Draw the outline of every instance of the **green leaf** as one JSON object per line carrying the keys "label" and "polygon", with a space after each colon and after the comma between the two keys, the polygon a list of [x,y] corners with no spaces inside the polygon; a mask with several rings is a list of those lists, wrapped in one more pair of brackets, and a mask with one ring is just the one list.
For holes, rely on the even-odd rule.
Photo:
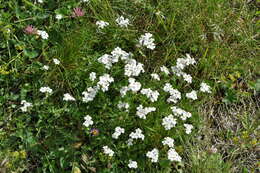
{"label": "green leaf", "polygon": [[23,54],[24,52],[24,55],[30,58],[34,58],[38,56],[39,55],[37,51],[33,50],[31,51],[27,49],[24,49]]}

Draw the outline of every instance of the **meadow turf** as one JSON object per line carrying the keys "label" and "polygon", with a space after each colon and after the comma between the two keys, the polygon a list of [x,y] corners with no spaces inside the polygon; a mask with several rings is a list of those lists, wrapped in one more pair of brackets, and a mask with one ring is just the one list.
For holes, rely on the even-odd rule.
{"label": "meadow turf", "polygon": [[[243,0],[90,0],[86,2],[78,0],[45,0],[41,3],[33,0],[0,0],[0,172],[51,172],[56,173],[67,172],[78,173],[82,172],[115,173],[127,172],[166,173],[174,172],[211,173],[256,172],[260,171],[260,143],[259,122],[260,84],[259,15],[260,2],[256,0],[249,1]],[[116,112],[113,108],[117,103],[117,94],[114,90],[120,86],[112,85],[112,91],[108,94],[100,94],[93,104],[63,101],[63,94],[68,93],[80,100],[85,89],[90,86],[89,73],[95,71],[101,75],[107,71],[96,60],[117,47],[132,53],[137,61],[143,63],[146,73],[159,73],[161,66],[171,67],[176,64],[176,59],[185,57],[187,53],[198,62],[193,66],[188,66],[185,71],[193,77],[193,83],[189,85],[173,76],[172,78],[162,77],[162,81],[171,81],[177,89],[187,91],[192,88],[197,89],[201,82],[206,81],[211,87],[212,93],[200,97],[199,101],[190,102],[186,99],[182,100],[180,105],[194,114],[190,122],[195,127],[190,135],[185,134],[182,129],[174,131],[175,149],[182,158],[182,162],[169,162],[166,158],[157,163],[151,163],[144,154],[160,142],[157,138],[163,133],[158,118],[150,116],[145,123],[121,118],[127,114]],[[133,130],[135,125],[143,126],[149,134],[146,142],[127,153],[122,141],[114,142],[108,134],[113,133],[115,125],[119,121],[125,123],[126,129]],[[88,114],[103,116],[98,121],[100,135],[90,135],[90,129],[83,126],[83,118]],[[145,33],[152,33],[156,47],[153,51],[137,44],[140,36]],[[29,34],[23,31],[29,24],[47,32],[49,36],[46,40],[35,34]],[[121,149],[117,155],[123,158],[108,158],[102,151],[102,145],[110,145],[117,149]],[[115,80],[122,86],[127,82],[120,79],[124,66],[120,64],[112,69]],[[151,87],[163,88],[163,84],[151,83],[146,75],[137,78],[142,84]],[[130,22],[127,28],[117,26],[115,19],[121,15],[128,18]],[[126,160],[133,156],[138,162],[138,169],[128,169]],[[34,106],[27,112],[21,112],[21,100],[32,102]],[[128,101],[132,104],[149,102],[143,98],[130,95]],[[50,97],[38,92],[42,86],[48,86],[54,90]],[[85,14],[79,17],[72,17],[73,9],[77,7],[83,8]],[[100,19],[110,24],[103,29],[98,29],[96,23]],[[163,111],[167,109],[162,99],[156,105]],[[63,18],[59,20],[55,18],[57,14],[62,14]],[[53,58],[60,61],[59,65],[53,63]],[[43,65],[48,65],[50,70],[44,70]]]}

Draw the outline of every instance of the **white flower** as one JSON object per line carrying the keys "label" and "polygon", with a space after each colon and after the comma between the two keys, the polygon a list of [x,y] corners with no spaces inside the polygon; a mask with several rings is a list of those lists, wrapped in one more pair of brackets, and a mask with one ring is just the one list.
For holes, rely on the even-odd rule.
{"label": "white flower", "polygon": [[37,34],[41,36],[42,39],[48,39],[49,36],[47,32],[42,30],[37,30]]}
{"label": "white flower", "polygon": [[92,88],[94,87],[90,87],[86,89],[88,90],[83,92],[82,91],[83,98],[82,98],[84,103],[85,101],[86,103],[93,100],[95,97],[98,91],[97,87]]}
{"label": "white flower", "polygon": [[189,74],[183,73],[182,76],[185,81],[189,83],[192,83],[192,76]]}
{"label": "white flower", "polygon": [[120,91],[121,96],[124,97],[129,89],[127,86],[125,86],[121,88]]}
{"label": "white flower", "polygon": [[125,102],[122,102],[120,101],[117,106],[118,106],[119,109],[126,109],[124,110],[129,111],[128,108],[129,110],[129,104]]}
{"label": "white flower", "polygon": [[28,108],[31,107],[32,107],[32,103],[25,101],[27,100],[22,100],[21,103],[23,106],[21,108],[22,112],[27,112]]}
{"label": "white flower", "polygon": [[164,118],[163,117],[162,124],[166,130],[170,130],[171,128],[175,127],[175,126],[177,123],[176,119],[172,117],[174,116],[171,114],[170,115]]}
{"label": "white flower", "polygon": [[48,69],[49,71],[49,66],[48,65],[44,65],[43,68],[43,69],[47,71]]}
{"label": "white flower", "polygon": [[131,138],[130,137],[127,141],[127,146],[132,146],[133,144],[133,139]]}
{"label": "white flower", "polygon": [[164,91],[169,93],[170,95],[170,96],[167,100],[168,103],[173,102],[173,103],[177,103],[179,99],[180,101],[181,97],[181,94],[178,90],[174,89],[173,88],[171,84],[170,83],[166,83],[163,88]]}
{"label": "white flower", "polygon": [[55,18],[58,20],[60,20],[64,17],[60,14],[56,14]]}
{"label": "white flower", "polygon": [[174,161],[181,162],[181,158],[182,159],[179,155],[175,150],[174,148],[170,148],[168,151],[167,156],[168,154],[168,158],[170,161]]}
{"label": "white flower", "polygon": [[129,59],[127,63],[124,68],[125,72],[124,74],[129,77],[132,76],[139,76],[140,73],[144,72],[143,65],[142,63],[138,63],[137,61],[133,59]]}
{"label": "white flower", "polygon": [[138,168],[137,162],[135,161],[129,160],[128,168],[129,167],[130,168],[134,168],[134,169]]}
{"label": "white flower", "polygon": [[139,44],[142,46],[144,46],[152,50],[155,48],[154,39],[152,34],[150,33],[145,33],[143,36],[142,34],[139,40]]}
{"label": "white flower", "polygon": [[170,73],[167,67],[163,66],[161,67],[160,68],[161,72],[165,73],[167,75],[171,74]]}
{"label": "white flower", "polygon": [[90,127],[88,126],[93,125],[94,122],[92,121],[92,117],[88,115],[87,114],[84,118],[85,121],[84,121],[83,125],[87,127]]}
{"label": "white flower", "polygon": [[146,155],[147,157],[151,159],[151,162],[158,162],[159,152],[157,148],[155,148],[152,150],[147,152]]}
{"label": "white flower", "polygon": [[190,54],[186,54],[186,64],[189,65],[194,65],[196,62],[194,58],[191,58]]}
{"label": "white flower", "polygon": [[136,114],[139,118],[146,119],[146,116],[148,113],[156,111],[156,108],[154,107],[145,107],[145,108],[141,105],[140,104],[137,108],[137,110]]}
{"label": "white flower", "polygon": [[186,93],[186,97],[190,99],[195,100],[199,97],[197,97],[197,92],[193,90],[194,91],[189,92],[191,93]]}
{"label": "white flower", "polygon": [[126,18],[126,19],[122,16],[118,17],[116,20],[117,24],[121,27],[127,27],[129,24],[129,19]]}
{"label": "white flower", "polygon": [[60,61],[58,59],[54,58],[53,60],[54,64],[59,65],[60,63]]}
{"label": "white flower", "polygon": [[136,82],[134,78],[129,78],[128,80],[129,82],[128,89],[133,91],[134,93],[140,90],[141,88],[141,83],[140,82]]}
{"label": "white flower", "polygon": [[125,129],[120,127],[116,127],[115,130],[116,131],[112,134],[112,138],[117,139],[118,139],[118,138],[121,134],[125,133]]}
{"label": "white flower", "polygon": [[50,87],[41,87],[40,90],[40,92],[45,93],[51,94],[53,91]]}
{"label": "white flower", "polygon": [[182,76],[183,76],[184,72],[180,69],[175,66],[172,66],[171,69],[173,71],[173,75],[174,74],[179,77]]}
{"label": "white flower", "polygon": [[179,117],[183,120],[187,120],[186,119],[191,117],[193,115],[191,113],[184,110],[175,106],[171,107],[173,114],[177,116],[181,116]]}
{"label": "white flower", "polygon": [[104,153],[111,157],[114,155],[114,151],[107,146],[103,146]]}
{"label": "white flower", "polygon": [[98,57],[98,62],[104,64],[105,66],[105,68],[110,69],[111,68],[113,63],[112,56],[107,54],[104,54],[104,55],[99,58]]}
{"label": "white flower", "polygon": [[82,0],[82,2],[89,2],[89,0]]}
{"label": "white flower", "polygon": [[113,76],[112,78],[109,74],[104,74],[104,75],[99,77],[99,82],[97,84],[98,87],[101,87],[101,89],[103,92],[108,91],[108,90],[110,83],[114,82]]}
{"label": "white flower", "polygon": [[38,0],[38,3],[43,3],[43,0]]}
{"label": "white flower", "polygon": [[96,73],[95,72],[91,72],[89,75],[89,79],[92,81],[94,81],[96,78]]}
{"label": "white flower", "polygon": [[192,129],[193,129],[193,125],[189,124],[184,124],[186,134],[190,134]]}
{"label": "white flower", "polygon": [[173,139],[169,137],[165,137],[162,142],[163,145],[167,145],[171,148],[174,147],[174,139]]}
{"label": "white flower", "polygon": [[152,102],[158,101],[157,100],[159,95],[160,95],[158,91],[153,91],[149,88],[147,89],[143,89],[141,90],[141,94],[146,95],[146,97],[148,97],[151,101]]}
{"label": "white flower", "polygon": [[160,78],[158,74],[154,73],[150,75],[152,76],[151,77],[155,80],[161,81],[160,80]]}
{"label": "white flower", "polygon": [[99,21],[97,21],[96,24],[97,25],[99,29],[103,29],[105,27],[109,25],[109,23],[101,20]]}
{"label": "white flower", "polygon": [[119,47],[116,47],[111,53],[113,62],[118,62],[119,58],[124,61],[129,59],[130,55],[130,54],[123,50]]}
{"label": "white flower", "polygon": [[200,91],[203,92],[211,93],[211,89],[210,86],[203,82],[200,84]]}
{"label": "white flower", "polygon": [[144,140],[144,136],[145,137],[142,133],[142,130],[138,128],[134,131],[136,132],[131,132],[129,136],[130,138],[135,139],[140,139]]}
{"label": "white flower", "polygon": [[63,100],[66,101],[75,101],[77,100],[68,93],[67,93],[65,94],[64,95]]}
{"label": "white flower", "polygon": [[192,59],[189,54],[186,54],[186,58],[178,58],[177,60],[176,67],[181,70],[183,70],[186,66],[190,65],[194,65],[196,62],[193,57]]}

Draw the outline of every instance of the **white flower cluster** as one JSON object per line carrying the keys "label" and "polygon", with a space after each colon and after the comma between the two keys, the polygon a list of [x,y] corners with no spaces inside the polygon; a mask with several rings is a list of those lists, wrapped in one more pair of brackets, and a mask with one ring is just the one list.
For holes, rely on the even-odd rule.
{"label": "white flower cluster", "polygon": [[58,59],[54,58],[53,60],[54,64],[59,65],[60,63],[60,61]]}
{"label": "white flower cluster", "polygon": [[134,59],[129,59],[127,62],[127,63],[124,68],[125,70],[125,75],[129,77],[132,76],[139,76],[140,73],[144,72],[143,65],[143,64],[138,62]]}
{"label": "white flower cluster", "polygon": [[200,86],[200,91],[202,92],[211,93],[211,89],[210,86],[203,82],[202,82]]}
{"label": "white flower cluster", "polygon": [[125,129],[120,127],[116,127],[115,130],[116,131],[112,134],[112,138],[117,139],[118,139],[118,138],[121,134],[125,133]]}
{"label": "white flower cluster", "polygon": [[67,93],[65,94],[64,95],[63,100],[66,101],[76,101],[76,99],[68,93]]}
{"label": "white flower cluster", "polygon": [[190,134],[192,129],[193,129],[193,125],[189,124],[184,124],[186,134]]}
{"label": "white flower cluster", "polygon": [[134,78],[130,78],[128,79],[129,85],[128,86],[128,90],[130,90],[135,93],[141,89],[141,83],[136,81]]}
{"label": "white flower cluster", "polygon": [[189,54],[186,54],[186,58],[178,58],[177,60],[176,67],[181,70],[183,70],[186,66],[190,65],[194,65],[196,62],[194,58],[191,58]]}
{"label": "white flower cluster", "polygon": [[182,159],[179,155],[175,150],[174,148],[170,148],[168,151],[167,155],[169,160],[172,161],[174,161],[181,162],[181,158]]}
{"label": "white flower cluster", "polygon": [[144,140],[144,136],[145,137],[142,133],[142,130],[139,128],[138,128],[134,131],[136,132],[131,132],[129,136],[131,137],[129,138],[136,139],[140,139]]}
{"label": "white flower cluster", "polygon": [[90,127],[88,126],[93,125],[94,122],[92,121],[92,117],[88,115],[87,114],[84,118],[85,121],[84,121],[83,125],[87,127]]}
{"label": "white flower cluster", "polygon": [[120,58],[122,61],[125,61],[129,59],[131,55],[132,54],[128,53],[120,48],[121,47],[116,47],[111,53],[113,61],[118,62]]}
{"label": "white flower cluster", "polygon": [[158,162],[159,152],[157,148],[155,148],[152,150],[147,152],[146,155],[147,157],[151,159],[151,162]]}
{"label": "white flower cluster", "polygon": [[177,103],[179,99],[180,101],[181,97],[181,93],[176,89],[173,89],[172,85],[170,83],[166,83],[163,89],[164,91],[169,93],[170,95],[170,96],[167,100],[168,103],[173,102],[173,103]]}
{"label": "white flower cluster", "polygon": [[158,74],[154,73],[152,73],[151,76],[154,80],[156,80],[160,81],[160,78]]}
{"label": "white flower cluster", "polygon": [[100,30],[101,29],[102,29],[109,25],[109,23],[102,20],[98,21],[97,20],[96,24]]}
{"label": "white flower cluster", "polygon": [[165,73],[167,75],[171,74],[170,73],[169,69],[165,66],[161,66],[160,68],[161,72]]}
{"label": "white flower cluster", "polygon": [[170,147],[170,148],[174,147],[174,139],[173,139],[169,137],[165,137],[162,142],[163,145],[166,145]]}
{"label": "white flower cluster", "polygon": [[48,39],[49,37],[48,33],[45,31],[41,30],[37,30],[37,34],[41,36],[42,39]]}
{"label": "white flower cluster", "polygon": [[141,105],[140,104],[137,108],[137,110],[136,114],[139,118],[144,119],[146,119],[146,116],[148,113],[156,111],[156,108],[154,107],[145,107],[145,108]]}
{"label": "white flower cluster", "polygon": [[103,92],[108,91],[109,85],[113,82],[114,82],[113,76],[112,78],[109,74],[104,74],[104,75],[99,77],[99,82],[97,84],[98,87],[101,87],[101,89]]}
{"label": "white flower cluster", "polygon": [[189,92],[191,93],[186,93],[186,97],[190,99],[195,100],[199,97],[197,97],[197,92],[193,90],[194,91]]}
{"label": "white flower cluster", "polygon": [[114,151],[107,146],[103,146],[103,149],[104,153],[111,157],[114,155]]}
{"label": "white flower cluster", "polygon": [[192,76],[188,74],[187,74],[181,70],[184,70],[185,67],[189,65],[194,65],[196,62],[194,58],[191,58],[189,54],[186,54],[186,58],[178,58],[177,61],[176,66],[173,66],[172,69],[173,73],[178,76],[182,76],[185,81],[189,83],[192,83]]}
{"label": "white flower cluster", "polygon": [[49,87],[41,87],[40,90],[40,92],[50,94],[54,91]]}
{"label": "white flower cluster", "polygon": [[43,68],[43,69],[47,71],[48,69],[49,71],[49,66],[48,65],[44,65]]}
{"label": "white flower cluster", "polygon": [[180,116],[181,119],[185,121],[186,119],[191,117],[193,115],[191,113],[184,110],[175,106],[171,107],[171,109],[174,115],[179,116]]}
{"label": "white flower cluster", "polygon": [[151,102],[153,102],[157,101],[159,95],[160,95],[158,91],[154,91],[149,88],[147,89],[143,89],[141,90],[141,94],[146,95],[146,97],[150,99]]}
{"label": "white flower cluster", "polygon": [[155,45],[153,35],[150,33],[144,33],[146,34],[142,35],[141,36],[139,39],[139,44],[142,46],[148,47],[147,48],[152,50],[155,49]]}
{"label": "white flower cluster", "polygon": [[116,23],[121,27],[127,27],[129,24],[129,19],[125,18],[122,16],[121,16],[116,19]]}
{"label": "white flower cluster", "polygon": [[82,91],[83,99],[82,97],[83,102],[87,103],[88,102],[93,101],[93,100],[95,97],[98,91],[98,88],[96,87],[90,87],[86,89],[88,90],[83,92]]}
{"label": "white flower cluster", "polygon": [[157,111],[156,110],[156,108],[154,107],[148,107],[144,108],[143,105],[141,105],[137,107],[136,115],[140,118],[145,119],[146,119],[146,115],[150,113],[151,112]]}
{"label": "white flower cluster", "polygon": [[91,72],[89,75],[89,79],[93,82],[96,78],[96,73],[95,72]]}
{"label": "white flower cluster", "polygon": [[27,100],[22,100],[21,103],[23,106],[21,108],[22,112],[27,112],[28,108],[31,107],[32,107],[32,103],[25,101]]}
{"label": "white flower cluster", "polygon": [[56,14],[55,18],[58,20],[60,20],[64,17],[60,14]]}
{"label": "white flower cluster", "polygon": [[120,101],[117,105],[118,108],[120,109],[124,109],[128,112],[129,111],[129,107],[130,107],[128,103],[124,102],[122,102]]}
{"label": "white flower cluster", "polygon": [[138,168],[137,162],[132,160],[129,160],[129,162],[128,167],[131,168],[135,169]]}
{"label": "white flower cluster", "polygon": [[116,47],[111,53],[111,55],[107,54],[105,54],[99,58],[98,57],[98,62],[104,64],[105,66],[105,68],[110,69],[114,63],[117,63],[119,61],[120,57],[122,61],[126,61],[129,60],[130,56],[130,54],[126,52],[119,47]]}
{"label": "white flower cluster", "polygon": [[172,114],[168,115],[168,116],[163,118],[162,123],[162,124],[166,130],[170,130],[171,129],[177,124],[177,120],[174,118]]}

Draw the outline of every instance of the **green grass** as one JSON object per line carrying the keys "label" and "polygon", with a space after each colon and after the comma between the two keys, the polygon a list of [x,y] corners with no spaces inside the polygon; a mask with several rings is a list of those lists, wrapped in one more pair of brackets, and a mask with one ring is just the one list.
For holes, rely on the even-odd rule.
{"label": "green grass", "polygon": [[[192,121],[196,132],[187,137],[182,134],[178,136],[176,149],[184,159],[182,163],[170,163],[166,161],[154,166],[145,158],[140,158],[140,172],[192,172],[196,173],[221,172],[257,172],[260,168],[257,154],[259,141],[259,72],[260,68],[259,51],[259,1],[248,2],[241,0],[125,0],[92,0],[88,3],[81,3],[75,0],[50,0],[42,5],[25,0],[0,1],[0,101],[0,172],[71,172],[76,173],[78,168],[83,172],[124,172],[130,172],[122,162],[106,159],[99,150],[101,138],[93,139],[98,145],[94,147],[89,144],[92,139],[87,136],[87,131],[82,128],[82,117],[86,110],[84,105],[78,103],[70,105],[62,102],[63,93],[68,92],[77,98],[81,98],[81,93],[87,86],[91,86],[87,79],[90,72],[94,71],[105,72],[96,62],[97,58],[111,51],[118,46],[125,50],[134,54],[134,58],[145,65],[145,70],[151,73],[158,72],[162,65],[169,67],[175,64],[177,59],[188,53],[198,61],[196,67],[192,67],[187,70],[193,77],[194,81],[200,81],[206,80],[212,87],[213,93],[192,105],[184,100],[182,104],[194,111],[195,117]],[[139,48],[137,44],[139,36],[148,31],[154,35],[156,46],[154,51]],[[24,34],[23,29],[30,24],[48,32],[50,36],[48,41],[43,41],[39,38]],[[37,108],[27,115],[19,111],[21,99],[32,101]],[[101,96],[100,100],[91,105],[103,115],[115,117],[116,113],[109,115],[99,104],[107,101],[113,103],[113,99]],[[116,26],[115,19],[120,15],[130,18],[131,25],[126,29]],[[45,99],[39,92],[39,88],[45,85],[55,89],[51,98]],[[86,10],[83,17],[74,19],[69,17],[73,8],[79,6]],[[98,19],[110,22],[110,26],[98,32],[95,23]],[[58,58],[63,64],[56,69],[52,62],[52,58]],[[55,18],[56,13],[61,13],[66,17],[58,22]],[[45,72],[41,69],[46,63],[51,67],[49,71]],[[177,83],[178,88],[188,87],[182,83]],[[140,150],[147,150],[144,146],[140,146]],[[144,78],[140,79],[146,83],[148,79]],[[217,149],[216,153],[212,151],[212,147]],[[199,86],[196,82],[191,87]],[[121,155],[129,156],[122,151]],[[154,124],[148,121],[148,125]],[[108,139],[103,139],[109,143]],[[108,102],[107,107],[111,106]]]}

